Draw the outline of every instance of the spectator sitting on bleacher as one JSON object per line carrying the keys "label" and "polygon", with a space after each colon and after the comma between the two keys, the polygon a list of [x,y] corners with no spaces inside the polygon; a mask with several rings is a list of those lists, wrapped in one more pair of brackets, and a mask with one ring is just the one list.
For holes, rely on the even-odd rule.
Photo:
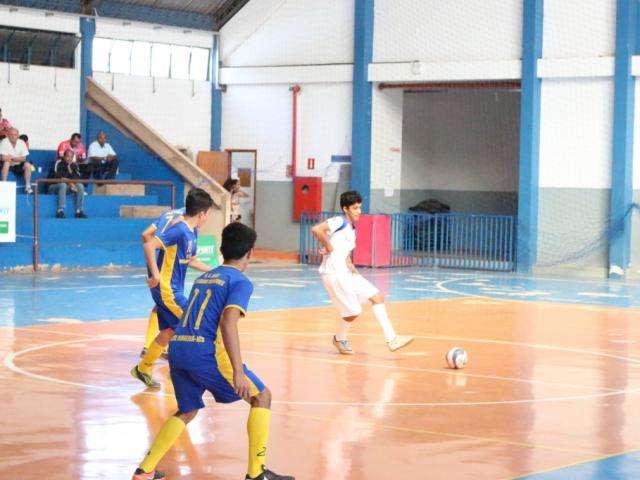
{"label": "spectator sitting on bleacher", "polygon": [[[87,218],[83,211],[84,195],[84,187],[83,183],[67,182],[52,184],[49,189],[49,193],[58,194],[56,218],[65,218],[66,195],[69,190],[75,194],[75,207],[76,209],[75,218]],[[69,149],[63,153],[63,159],[58,159],[54,165],[55,178],[72,180],[75,179],[81,179],[81,176],[78,165],[74,160],[74,154],[73,150]]]}
{"label": "spectator sitting on bleacher", "polygon": [[92,142],[89,147],[88,156],[92,167],[93,177],[97,179],[103,179],[110,180],[114,179],[117,173],[119,162],[115,151],[107,141],[107,137],[104,131],[100,131],[97,136],[97,140]]}
{"label": "spectator sitting on bleacher", "polygon": [[[74,161],[78,164],[80,173],[84,178],[89,178],[91,170],[91,166],[87,159],[85,147],[81,141],[82,137],[80,133],[73,133],[69,140],[62,141],[59,145],[57,151],[58,159],[63,159],[64,155],[67,150],[72,150]],[[88,177],[84,177],[85,172],[88,172]]]}
{"label": "spectator sitting on bleacher", "polygon": [[10,128],[7,132],[7,137],[0,141],[0,158],[2,161],[2,171],[1,175],[2,181],[7,181],[9,170],[17,176],[24,175],[25,187],[25,192],[28,194],[32,193],[31,184],[31,176],[33,167],[31,163],[26,160],[29,153],[28,149],[25,143],[20,139],[18,130],[14,128]]}
{"label": "spectator sitting on bleacher", "polygon": [[4,118],[2,114],[2,110],[0,107],[0,140],[4,139],[7,135],[9,130],[12,126],[8,119]]}

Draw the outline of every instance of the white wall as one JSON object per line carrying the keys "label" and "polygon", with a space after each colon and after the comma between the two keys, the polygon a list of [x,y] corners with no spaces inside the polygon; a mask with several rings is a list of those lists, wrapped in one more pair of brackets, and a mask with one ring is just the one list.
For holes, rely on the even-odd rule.
{"label": "white wall", "polygon": [[[29,70],[22,70],[21,65],[0,63],[0,105],[6,118],[23,133],[29,135],[31,149],[55,149],[60,141],[69,137],[71,133],[79,131],[80,99],[79,93],[80,85],[79,63],[80,45],[76,52],[76,68],[72,69],[35,66],[31,66]],[[79,34],[79,17],[64,14],[46,15],[44,11],[19,8],[17,11],[10,11],[8,6],[0,6],[0,25],[51,30]]]}
{"label": "white wall", "polygon": [[[321,176],[327,181],[337,181],[338,167],[331,163],[331,155],[349,155],[351,151],[352,86],[349,65],[327,65],[332,64],[351,64],[353,60],[353,0],[330,0],[319,2],[312,0],[253,0],[243,7],[237,15],[223,27],[220,33],[221,57],[224,66],[222,78],[227,85],[222,104],[222,148],[254,148],[258,150],[258,181],[291,181],[286,175],[287,167],[291,162],[292,118],[292,94],[288,88],[298,83],[301,87],[298,111],[298,175]],[[315,169],[307,170],[307,158],[315,158]]]}
{"label": "white wall", "polygon": [[20,132],[29,135],[31,149],[54,150],[60,141],[68,139],[71,133],[79,131],[80,101],[80,75],[78,69],[73,69],[33,66],[28,70],[21,70],[20,65],[0,63],[0,106],[4,115]]}
{"label": "white wall", "polygon": [[[209,150],[211,135],[211,84],[207,82],[158,78],[94,72],[94,78],[172,144],[189,147],[195,156],[199,150]],[[211,48],[213,44],[213,33],[207,32],[166,27],[157,30],[153,25],[136,22],[124,22],[111,19],[97,19],[96,24],[96,36],[101,37],[128,40],[138,40]]]}
{"label": "white wall", "polygon": [[174,145],[188,146],[196,156],[199,150],[209,151],[211,132],[210,122],[211,116],[211,83],[205,82],[154,78],[95,72],[94,79],[139,116],[154,129]]}
{"label": "white wall", "polygon": [[375,6],[374,45],[374,62],[394,62],[420,60],[426,62],[440,62],[498,60],[512,60],[521,58],[522,16],[522,0],[377,0]]}
{"label": "white wall", "polygon": [[221,59],[225,66],[304,65],[314,64],[353,63],[353,30],[354,4],[353,0],[252,0],[239,11],[221,30]]}
{"label": "white wall", "polygon": [[544,80],[542,84],[541,124],[540,137],[540,187],[571,188],[611,188],[612,129],[613,125],[613,79],[609,78],[599,79],[582,79]]}
{"label": "white wall", "polygon": [[0,5],[0,25],[12,26],[22,28],[38,29],[70,33],[79,33],[79,20],[78,16],[62,13],[45,12],[44,10],[11,7],[6,5]]}
{"label": "white wall", "polygon": [[613,56],[615,51],[615,27],[616,5],[615,0],[545,0],[544,7],[543,30],[544,34],[543,45],[543,57],[548,58],[575,58]]}
{"label": "white wall", "polygon": [[396,190],[401,187],[402,153],[402,144],[403,94],[402,90],[380,90],[374,85],[372,96],[372,122],[371,175],[372,189],[391,189]]}
{"label": "white wall", "polygon": [[516,192],[518,187],[519,135],[519,107],[520,101],[519,92],[465,91],[406,93],[404,99],[403,141],[402,162],[402,189],[473,191],[498,192]]}
{"label": "white wall", "polygon": [[633,167],[633,190],[640,190],[640,79],[636,78],[635,83],[635,88],[634,133],[634,137],[633,156],[634,160]]}
{"label": "white wall", "polygon": [[99,18],[96,22],[96,36],[100,37],[127,40],[132,40],[163,43],[206,48],[212,48],[213,40],[213,36],[212,32],[188,29],[166,26],[160,26],[147,23],[123,21],[115,19],[103,18]]}
{"label": "white wall", "polygon": [[[286,168],[291,162],[292,116],[292,94],[289,90],[289,85],[233,85],[223,94],[222,111],[222,148],[254,148],[258,150],[258,181],[287,181]],[[351,84],[344,83],[328,84],[303,84],[299,95],[298,124],[298,176],[322,176],[325,181],[337,181],[337,167],[331,164],[331,155],[348,155],[351,151],[351,107],[352,97]],[[315,158],[315,170],[307,170],[307,161],[310,157]]]}

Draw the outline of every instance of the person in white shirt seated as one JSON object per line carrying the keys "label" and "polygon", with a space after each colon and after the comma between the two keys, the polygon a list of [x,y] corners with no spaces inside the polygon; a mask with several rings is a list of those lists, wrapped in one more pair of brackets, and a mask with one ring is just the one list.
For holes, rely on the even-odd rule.
{"label": "person in white shirt seated", "polygon": [[107,137],[104,131],[100,131],[97,136],[97,140],[90,144],[88,152],[88,156],[92,166],[91,171],[84,178],[88,179],[92,173],[94,178],[110,180],[114,179],[118,170],[119,162],[115,151],[107,141]]}
{"label": "person in white shirt seated", "polygon": [[32,193],[31,182],[31,178],[33,167],[31,163],[26,159],[29,154],[27,146],[24,141],[19,138],[19,131],[14,128],[10,128],[7,133],[7,137],[0,142],[0,158],[2,165],[1,180],[7,182],[9,171],[18,176],[23,175],[25,183],[25,192],[28,194]]}

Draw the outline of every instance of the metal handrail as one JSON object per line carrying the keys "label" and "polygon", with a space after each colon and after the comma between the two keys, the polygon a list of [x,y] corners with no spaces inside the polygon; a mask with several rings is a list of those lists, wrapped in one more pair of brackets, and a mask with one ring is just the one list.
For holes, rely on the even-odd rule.
{"label": "metal handrail", "polygon": [[168,186],[171,190],[171,208],[175,210],[176,202],[176,188],[174,183],[170,181],[136,180],[109,180],[87,179],[36,179],[34,193],[34,231],[33,254],[33,267],[34,271],[39,271],[39,200],[38,187],[42,184],[75,183],[89,184],[93,183],[106,184],[133,185],[145,185]]}

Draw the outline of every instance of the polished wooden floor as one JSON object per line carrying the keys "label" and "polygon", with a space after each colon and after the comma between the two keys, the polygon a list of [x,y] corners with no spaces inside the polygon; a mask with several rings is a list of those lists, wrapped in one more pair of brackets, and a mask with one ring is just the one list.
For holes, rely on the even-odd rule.
{"label": "polished wooden floor", "polygon": [[[640,357],[636,354],[640,335],[640,310],[468,298],[389,303],[389,310],[398,332],[417,336],[415,343],[400,353],[388,353],[370,310],[353,327],[352,345],[358,354],[347,358],[336,355],[330,341],[337,317],[332,307],[281,310],[253,313],[241,323],[244,360],[273,391],[274,403],[268,463],[274,470],[296,475],[299,480],[448,479],[509,479],[640,448]],[[3,413],[0,425],[0,480],[128,479],[161,424],[175,409],[166,363],[159,363],[156,373],[166,384],[161,392],[144,391],[127,373],[137,357],[146,320],[141,319],[0,329],[0,351],[4,362],[0,382]],[[210,408],[204,409],[160,465],[170,479],[244,479],[246,464],[246,405],[215,405],[209,396]],[[444,353],[454,345],[467,349],[470,361],[463,371],[445,369]]]}

